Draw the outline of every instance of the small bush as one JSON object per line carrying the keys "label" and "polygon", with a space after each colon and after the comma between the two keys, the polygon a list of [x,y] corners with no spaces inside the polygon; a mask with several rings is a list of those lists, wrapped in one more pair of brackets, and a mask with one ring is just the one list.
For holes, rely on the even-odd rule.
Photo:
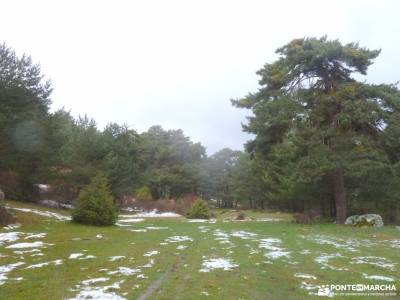
{"label": "small bush", "polygon": [[245,213],[243,212],[241,212],[237,215],[236,220],[245,220]]}
{"label": "small bush", "polygon": [[201,200],[197,200],[188,211],[186,215],[187,215],[187,218],[196,219],[209,219],[210,217],[210,210],[208,205],[205,201]]}
{"label": "small bush", "polygon": [[143,187],[136,189],[135,194],[136,199],[143,201],[149,201],[153,200],[152,195],[150,190],[147,186],[143,186]]}
{"label": "small bush", "polygon": [[1,226],[5,226],[14,222],[15,222],[15,220],[13,216],[8,212],[4,205],[0,204],[0,224]]}
{"label": "small bush", "polygon": [[102,173],[98,173],[85,188],[82,189],[79,195],[72,214],[73,221],[80,223],[96,225],[111,225],[115,223],[118,217],[117,208],[112,197],[106,176]]}

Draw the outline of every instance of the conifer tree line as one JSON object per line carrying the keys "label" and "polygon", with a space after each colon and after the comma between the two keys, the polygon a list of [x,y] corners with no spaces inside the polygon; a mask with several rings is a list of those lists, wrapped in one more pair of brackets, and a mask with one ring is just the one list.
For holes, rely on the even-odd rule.
{"label": "conifer tree line", "polygon": [[125,125],[111,123],[101,130],[94,120],[86,116],[74,118],[68,110],[50,111],[52,86],[29,56],[18,57],[10,47],[0,43],[0,187],[10,199],[31,201],[35,199],[33,184],[47,183],[63,198],[72,202],[98,172],[105,174],[114,198],[120,201],[126,197],[142,195],[149,201],[160,199],[178,199],[187,195],[195,195],[222,207],[269,208],[306,213],[313,211],[325,218],[335,218],[341,224],[350,213],[373,212],[382,214],[387,222],[396,222],[400,211],[400,179],[399,175],[400,145],[400,94],[396,84],[371,84],[357,78],[366,75],[369,67],[381,51],[363,48],[355,43],[345,44],[323,37],[295,39],[276,51],[279,57],[275,62],[266,63],[258,73],[260,89],[240,99],[232,100],[234,107],[249,109],[252,113],[243,129],[255,137],[245,145],[245,151],[223,149],[208,157],[201,143],[195,143],[180,130],[166,130],[159,126],[154,126],[141,133]]}

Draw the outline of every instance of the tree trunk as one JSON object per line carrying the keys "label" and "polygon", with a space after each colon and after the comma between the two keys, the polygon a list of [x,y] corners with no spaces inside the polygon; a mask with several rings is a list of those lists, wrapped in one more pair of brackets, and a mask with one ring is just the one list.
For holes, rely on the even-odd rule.
{"label": "tree trunk", "polygon": [[338,224],[342,224],[344,223],[347,216],[347,207],[345,191],[343,170],[341,169],[337,169],[334,174],[334,192],[335,196],[336,216],[336,223]]}

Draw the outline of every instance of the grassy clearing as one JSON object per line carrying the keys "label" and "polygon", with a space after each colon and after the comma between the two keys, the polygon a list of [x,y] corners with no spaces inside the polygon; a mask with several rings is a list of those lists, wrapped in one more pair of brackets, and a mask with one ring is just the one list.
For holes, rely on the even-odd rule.
{"label": "grassy clearing", "polygon": [[[83,291],[95,291],[104,287],[105,295],[137,300],[148,291],[149,299],[298,299],[311,297],[308,292],[317,292],[315,286],[325,284],[351,284],[355,283],[372,284],[395,284],[399,291],[400,231],[394,227],[376,228],[356,228],[326,224],[308,226],[291,224],[289,215],[283,214],[256,212],[247,212],[245,216],[252,217],[253,221],[231,221],[237,212],[230,210],[216,211],[217,222],[213,223],[191,223],[183,218],[158,218],[132,223],[128,226],[96,227],[79,225],[68,221],[61,221],[27,212],[15,212],[23,226],[13,230],[0,229],[0,233],[13,232],[22,232],[18,240],[4,243],[0,247],[0,267],[19,262],[25,263],[4,275],[8,278],[0,285],[0,299],[63,299],[74,298]],[[19,254],[14,251],[28,250],[6,248],[13,244],[36,241],[52,244],[40,249],[42,256],[34,256],[37,252]],[[211,269],[207,272],[200,272],[206,260],[224,259],[237,266],[228,271],[220,269]],[[44,210],[68,215],[66,212],[8,201],[9,206]],[[62,259],[62,264],[26,269],[32,265]],[[380,275],[396,281],[390,282],[374,279],[366,279],[364,276]],[[81,253],[83,258],[92,255],[96,258],[80,259],[68,259],[72,253]],[[187,237],[192,240],[177,242],[170,241],[173,236]],[[103,278],[104,282],[83,284],[83,280]],[[46,237],[25,239],[31,234],[46,233]],[[121,274],[119,267],[130,268],[131,275]],[[265,219],[282,219],[279,222]],[[349,296],[335,298],[353,299]],[[315,276],[310,278],[295,277],[303,276]],[[13,279],[20,277],[24,278],[18,281]],[[114,256],[122,256],[111,261]],[[95,238],[100,234],[102,239]]]}

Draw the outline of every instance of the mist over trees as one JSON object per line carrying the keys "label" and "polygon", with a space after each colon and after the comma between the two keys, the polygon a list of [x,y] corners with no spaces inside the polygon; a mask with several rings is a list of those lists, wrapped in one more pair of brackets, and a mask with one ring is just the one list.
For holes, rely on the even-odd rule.
{"label": "mist over trees", "polygon": [[264,209],[268,208],[307,213],[311,211],[328,218],[335,218],[341,224],[347,215],[362,212],[379,212],[390,222],[395,222],[399,211],[400,185],[399,169],[400,151],[400,93],[395,85],[382,84],[376,85],[357,80],[354,74],[366,75],[368,69],[380,51],[365,49],[354,43],[343,45],[338,41],[331,41],[324,37],[319,39],[314,38],[296,39],[277,50],[279,60],[266,64],[257,74],[261,77],[259,90],[233,102],[235,106],[252,110],[253,115],[243,129],[255,135],[255,139],[247,143],[245,152],[225,148],[207,157],[205,146],[193,142],[180,130],[166,130],[156,125],[141,133],[125,125],[110,123],[103,129],[99,129],[95,121],[86,116],[75,118],[66,109],[50,112],[52,86],[46,81],[39,67],[27,56],[17,57],[14,51],[3,43],[0,48],[0,188],[4,190],[8,198],[29,201],[35,201],[33,184],[48,183],[61,199],[68,201],[75,200],[83,188],[100,172],[107,177],[111,193],[117,203],[125,198],[138,196],[150,201],[158,199],[177,199],[190,195],[203,198],[220,207]]}

